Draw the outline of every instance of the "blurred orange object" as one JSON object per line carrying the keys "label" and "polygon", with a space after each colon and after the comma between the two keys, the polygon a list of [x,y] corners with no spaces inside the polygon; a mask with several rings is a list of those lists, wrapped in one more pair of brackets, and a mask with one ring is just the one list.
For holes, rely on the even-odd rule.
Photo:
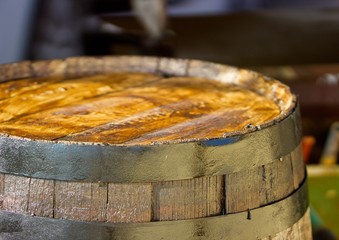
{"label": "blurred orange object", "polygon": [[316,139],[312,136],[304,136],[302,139],[302,149],[304,162],[307,163],[309,159],[311,153],[316,141],[314,140]]}

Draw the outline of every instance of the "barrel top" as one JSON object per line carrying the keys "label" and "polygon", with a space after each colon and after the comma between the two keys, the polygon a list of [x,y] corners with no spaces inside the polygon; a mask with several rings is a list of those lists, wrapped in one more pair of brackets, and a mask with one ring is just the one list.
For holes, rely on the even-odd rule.
{"label": "barrel top", "polygon": [[0,133],[29,139],[72,142],[99,143],[118,145],[144,145],[164,143],[185,142],[222,138],[236,134],[240,134],[269,125],[285,117],[293,107],[294,97],[286,86],[274,80],[267,79],[259,74],[253,72],[220,65],[196,61],[134,57],[113,57],[109,58],[74,58],[63,60],[18,63],[0,66]]}

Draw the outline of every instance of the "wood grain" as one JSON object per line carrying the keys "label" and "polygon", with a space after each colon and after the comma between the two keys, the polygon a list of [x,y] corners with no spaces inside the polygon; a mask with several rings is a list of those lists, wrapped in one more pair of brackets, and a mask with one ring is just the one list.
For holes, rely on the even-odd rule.
{"label": "wood grain", "polygon": [[[25,115],[27,115],[43,111],[47,109],[66,106],[78,101],[89,98],[93,98],[117,91],[119,91],[132,86],[137,86],[146,82],[154,80],[158,78],[157,76],[148,74],[127,74],[122,73],[113,75],[99,75],[66,80],[62,81],[55,81],[55,78],[48,78],[44,81],[40,79],[27,79],[4,83],[2,84],[9,85],[6,89],[1,90],[5,92],[10,90],[11,86],[13,88],[8,97],[0,101],[0,109],[2,110],[0,114],[0,120],[1,122],[10,120]],[[15,89],[10,84],[18,85]]]}
{"label": "wood grain", "polygon": [[30,178],[23,177],[19,176],[10,175],[6,174],[4,178],[4,188],[3,209],[6,210],[21,213],[27,213],[29,198],[29,192]]}
{"label": "wood grain", "polygon": [[114,73],[107,75],[95,75],[70,79],[50,78],[46,80],[38,78],[19,80],[0,84],[0,92],[4,92],[3,98],[0,102],[0,132],[12,135],[36,139],[90,142],[101,142],[113,144],[145,144],[176,140],[202,139],[221,137],[226,133],[244,129],[248,124],[257,125],[270,121],[280,113],[279,107],[272,101],[252,91],[239,87],[205,79],[184,77],[162,78],[156,75],[141,73]]}
{"label": "wood grain", "polygon": [[5,174],[0,173],[0,210],[4,209],[3,208],[4,196],[4,188],[5,184],[4,180]]}
{"label": "wood grain", "polygon": [[31,67],[31,62],[29,61],[23,61],[25,62],[6,64],[0,64],[0,83],[4,81],[6,81],[14,79],[28,78],[33,76],[33,73]]}
{"label": "wood grain", "polygon": [[44,78],[51,77],[51,76],[56,78],[63,79],[65,78],[65,69],[67,65],[66,61],[61,59],[53,59],[51,60],[44,60],[31,62],[30,66],[31,72],[32,70],[31,76],[33,76],[37,78]]}
{"label": "wood grain", "polygon": [[[67,182],[36,179],[6,174],[0,174],[0,198],[2,194],[5,203],[1,210],[9,211],[32,215],[81,221],[121,222],[125,223],[138,222],[164,221],[206,217],[222,214],[223,191],[225,186],[223,184],[224,180],[223,176],[197,178],[192,180],[186,180],[149,184],[118,184],[96,183]],[[309,208],[304,216],[289,228],[261,239],[266,240],[283,240],[312,239],[312,235]],[[55,202],[52,198],[55,193]]]}
{"label": "wood grain", "polygon": [[86,183],[72,182],[56,181],[55,186],[55,202],[54,217],[57,218],[86,221],[106,221],[106,213],[107,191],[107,185],[101,185],[98,183]]}
{"label": "wood grain", "polygon": [[158,71],[165,75],[166,76],[187,76],[188,74],[188,69],[189,63],[190,61],[186,59],[177,59],[165,58],[161,58],[159,64],[159,66]]}
{"label": "wood grain", "polygon": [[163,182],[161,183],[154,183],[153,190],[153,209],[154,213],[153,220],[159,221],[187,219],[219,215],[222,213],[223,206],[222,205],[224,196],[223,192],[224,186],[224,180],[223,176],[214,176],[212,177],[205,177],[188,180]]}
{"label": "wood grain", "polygon": [[32,215],[35,215],[45,217],[53,217],[54,211],[54,182],[53,180],[49,180],[30,178],[29,192],[28,201],[27,212]]}
{"label": "wood grain", "polygon": [[[40,216],[86,221],[129,222],[143,222],[188,219],[204,217],[241,212],[267,205],[284,198],[289,195],[300,186],[306,176],[304,167],[300,154],[301,144],[295,150],[272,163],[223,176],[215,176],[173,181],[137,184],[93,183],[58,181],[29,178],[7,174],[0,174],[0,209]],[[3,203],[1,208],[1,198]]]}
{"label": "wood grain", "polygon": [[300,144],[295,150],[271,163],[255,168],[250,168],[244,171],[229,174],[225,176],[226,206],[226,213],[234,213],[263,206],[285,197],[292,193],[295,190],[299,188],[305,177],[305,168],[300,154],[301,146]]}
{"label": "wood grain", "polygon": [[151,200],[152,188],[151,184],[116,184],[110,183],[108,186],[107,218],[107,222],[150,222],[152,218],[152,204]]}
{"label": "wood grain", "polygon": [[290,194],[294,191],[293,178],[293,173],[291,160],[291,156],[292,155],[288,154],[282,157],[277,161],[266,165],[262,167],[262,181],[260,182],[261,190],[261,195],[260,193],[261,201],[261,205],[265,205],[274,201],[274,199],[280,199]]}
{"label": "wood grain", "polygon": [[226,199],[225,203],[226,205],[226,214],[233,213],[243,211],[248,209],[252,209],[260,206],[260,181],[261,179],[260,168],[254,168],[250,169],[244,171],[231,174],[225,177],[225,187],[226,195],[225,193]]}
{"label": "wood grain", "polygon": [[107,221],[107,209],[108,195],[107,197],[108,192],[108,188],[107,183],[103,183],[99,182],[100,183],[92,183],[91,186],[91,193],[92,201],[90,215],[90,221]]}

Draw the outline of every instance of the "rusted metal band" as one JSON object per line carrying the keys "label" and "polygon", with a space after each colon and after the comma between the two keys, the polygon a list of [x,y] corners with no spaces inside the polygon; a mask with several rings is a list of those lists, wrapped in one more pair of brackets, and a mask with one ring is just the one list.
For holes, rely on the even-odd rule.
{"label": "rusted metal band", "polygon": [[10,239],[33,239],[37,240],[56,239],[103,239],[101,240],[112,239],[119,240],[124,239],[143,240],[147,239],[158,240],[169,240],[176,239],[180,240],[209,239],[258,239],[269,236],[273,236],[277,233],[289,228],[303,217],[308,208],[307,183],[305,183],[295,192],[286,198],[270,205],[251,210],[252,211],[213,217],[185,220],[142,223],[121,223],[121,224],[77,222],[73,221],[39,217],[35,217],[21,214],[0,211],[0,238],[7,239],[6,237],[10,235]]}
{"label": "rusted metal band", "polygon": [[93,182],[99,181],[104,182],[150,182],[189,179],[204,176],[223,175],[244,170],[252,167],[264,165],[279,159],[292,151],[299,145],[301,138],[301,132],[299,111],[297,107],[289,116],[280,122],[267,127],[257,128],[246,134],[240,134],[225,138],[194,142],[138,146],[96,145],[48,141],[32,140],[16,137],[0,135],[0,172],[37,178],[61,180]]}

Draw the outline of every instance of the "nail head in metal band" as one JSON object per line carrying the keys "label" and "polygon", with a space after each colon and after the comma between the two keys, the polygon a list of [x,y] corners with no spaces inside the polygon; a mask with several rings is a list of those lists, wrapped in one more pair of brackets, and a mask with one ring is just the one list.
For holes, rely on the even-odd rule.
{"label": "nail head in metal band", "polygon": [[297,107],[292,113],[280,122],[274,124],[246,134],[240,134],[225,138],[194,142],[138,146],[91,145],[86,144],[33,140],[10,136],[0,135],[0,172],[38,178],[47,179],[92,182],[150,182],[189,179],[204,176],[222,175],[240,171],[251,167],[260,166],[275,161],[294,150],[299,145],[301,138],[301,132],[299,110]]}
{"label": "nail head in metal band", "polygon": [[71,239],[75,240],[96,239],[112,239],[119,240],[124,239],[143,240],[147,239],[158,240],[170,240],[175,239],[180,240],[211,239],[256,239],[261,238],[278,233],[290,227],[301,219],[304,215],[308,207],[307,188],[307,183],[305,182],[298,190],[288,197],[275,203],[259,208],[250,211],[250,220],[247,212],[211,217],[187,220],[155,222],[145,223],[119,223],[121,224],[79,222],[40,217],[34,217],[21,214],[0,211],[0,238],[11,235],[11,239],[31,239],[38,240]]}

